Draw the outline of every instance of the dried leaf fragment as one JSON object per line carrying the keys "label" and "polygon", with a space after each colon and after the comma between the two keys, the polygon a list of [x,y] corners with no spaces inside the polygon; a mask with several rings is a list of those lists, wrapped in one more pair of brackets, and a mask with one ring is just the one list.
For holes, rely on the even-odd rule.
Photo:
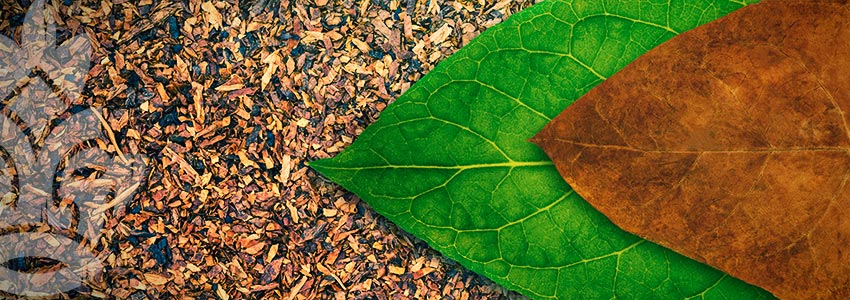
{"label": "dried leaf fragment", "polygon": [[156,286],[160,286],[166,284],[168,281],[168,279],[158,274],[152,273],[145,273],[144,276],[145,280],[150,284]]}
{"label": "dried leaf fragment", "polygon": [[545,127],[534,139],[552,158],[563,177],[583,197],[622,228],[769,290],[782,299],[847,299],[850,295],[850,221],[850,130],[845,112],[850,112],[850,77],[845,75],[850,66],[850,11],[847,1],[772,0],[744,8],[724,18],[681,35],[651,51],[585,95]]}

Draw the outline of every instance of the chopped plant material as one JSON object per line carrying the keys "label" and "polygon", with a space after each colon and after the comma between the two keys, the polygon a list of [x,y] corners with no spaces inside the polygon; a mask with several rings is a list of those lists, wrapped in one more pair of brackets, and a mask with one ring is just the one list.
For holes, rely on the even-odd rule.
{"label": "chopped plant material", "polygon": [[663,1],[650,4],[644,1],[550,0],[523,11],[487,31],[438,66],[384,111],[381,118],[364,131],[352,145],[333,159],[312,162],[310,166],[363,198],[378,212],[425,241],[445,255],[503,285],[536,299],[608,299],[621,297],[639,299],[766,299],[769,293],[619,229],[577,195],[565,183],[543,151],[527,141],[570,103],[648,50],[672,37],[742,7],[740,1]]}
{"label": "chopped plant material", "polygon": [[850,111],[850,4],[846,1],[770,0],[741,9],[717,21],[678,36],[640,58],[577,101],[543,129],[535,139],[550,156],[567,182],[593,205],[623,229],[715,267],[745,281],[764,288],[782,299],[847,299],[850,295],[850,188],[850,133],[846,112]]}
{"label": "chopped plant material", "polygon": [[[94,107],[106,122],[88,124],[115,135],[115,140],[95,141],[92,146],[111,153],[139,153],[151,158],[144,180],[124,209],[113,209],[105,214],[102,236],[92,241],[107,268],[78,290],[56,298],[97,299],[517,299],[523,298],[447,259],[390,223],[354,195],[323,179],[303,163],[336,154],[352,141],[394,99],[438,63],[488,27],[532,4],[533,0],[485,1],[386,1],[384,6],[353,0],[195,0],[177,1],[155,0],[66,0],[46,1],[60,31],[59,40],[87,36],[92,45],[92,65],[59,69],[87,79],[79,97],[64,100],[70,114]],[[21,27],[30,1],[0,1],[0,33],[20,43]],[[0,195],[4,206],[13,188],[7,157],[0,154]],[[0,71],[0,99],[8,100],[8,85],[23,75]],[[5,66],[19,63],[7,48],[0,49],[0,59]],[[4,263],[37,269],[51,267],[17,261]],[[85,177],[91,174],[67,172],[65,177]],[[31,107],[27,112],[49,111],[50,107]],[[385,54],[379,60],[367,54],[372,50]],[[14,295],[0,294],[1,299],[15,299]]]}

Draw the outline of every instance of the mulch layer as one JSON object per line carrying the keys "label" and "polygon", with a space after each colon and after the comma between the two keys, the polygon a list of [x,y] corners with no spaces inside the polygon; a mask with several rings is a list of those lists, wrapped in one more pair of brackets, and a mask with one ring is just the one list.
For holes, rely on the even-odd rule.
{"label": "mulch layer", "polygon": [[[93,47],[92,65],[80,98],[64,100],[67,107],[92,106],[104,117],[102,129],[111,139],[95,144],[104,151],[147,155],[147,170],[142,185],[126,207],[108,212],[102,237],[93,242],[108,268],[81,288],[64,295],[68,298],[170,299],[512,299],[520,297],[448,260],[419,240],[395,227],[356,197],[306,167],[305,162],[333,156],[350,144],[391,102],[438,63],[486,29],[533,2],[529,0],[279,0],[188,0],[184,1],[134,0],[89,1],[47,0],[58,24],[58,41],[86,33]],[[21,40],[21,26],[30,1],[0,1],[0,33]]]}

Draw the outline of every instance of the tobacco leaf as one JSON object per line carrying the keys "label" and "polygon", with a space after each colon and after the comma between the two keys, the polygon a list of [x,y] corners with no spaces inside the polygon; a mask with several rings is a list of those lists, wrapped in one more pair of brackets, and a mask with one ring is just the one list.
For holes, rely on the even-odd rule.
{"label": "tobacco leaf", "polygon": [[561,175],[583,197],[622,228],[765,289],[782,299],[850,299],[850,194],[847,183],[850,172],[850,133],[846,112],[850,111],[850,12],[847,1],[770,0],[741,9],[721,19],[680,35],[646,54],[572,104],[533,138],[554,161]]}
{"label": "tobacco leaf", "polygon": [[765,299],[771,295],[716,270],[620,230],[567,187],[544,152],[527,140],[569,104],[643,53],[677,34],[741,8],[744,2],[719,0],[679,1],[646,1],[548,0],[512,16],[508,20],[488,30],[438,66],[382,112],[381,116],[348,148],[333,159],[314,161],[309,166],[356,194],[397,225],[468,268],[514,290],[536,299],[686,299]]}

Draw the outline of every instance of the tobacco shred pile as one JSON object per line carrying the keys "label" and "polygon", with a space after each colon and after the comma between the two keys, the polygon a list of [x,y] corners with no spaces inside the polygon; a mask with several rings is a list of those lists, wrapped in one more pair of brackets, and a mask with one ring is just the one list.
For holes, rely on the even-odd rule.
{"label": "tobacco shred pile", "polygon": [[[101,129],[116,140],[97,142],[97,146],[113,154],[119,146],[124,153],[145,154],[149,160],[145,178],[135,196],[124,206],[106,215],[105,229],[97,243],[96,253],[106,261],[106,271],[65,296],[70,298],[169,299],[499,299],[520,297],[440,256],[421,241],[395,228],[352,194],[327,181],[305,166],[305,162],[334,155],[350,144],[383,109],[435,65],[487,28],[533,3],[529,0],[445,0],[271,0],[101,1],[46,0],[57,24],[59,42],[86,33],[93,49],[91,70],[68,68],[65,72],[89,72],[81,97],[65,100],[67,107],[92,106],[106,119]],[[0,0],[0,32],[20,42],[21,30],[30,1],[17,2]],[[0,65],[15,64],[8,55],[0,57]],[[45,75],[37,70],[29,76]]]}

